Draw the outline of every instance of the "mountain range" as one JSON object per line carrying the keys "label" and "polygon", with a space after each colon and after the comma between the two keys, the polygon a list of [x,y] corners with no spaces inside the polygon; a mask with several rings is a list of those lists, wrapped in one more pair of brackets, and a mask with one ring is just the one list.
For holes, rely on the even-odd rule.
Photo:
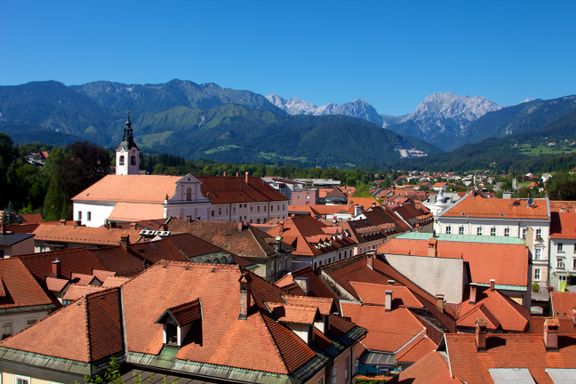
{"label": "mountain range", "polygon": [[[120,141],[127,110],[131,112],[137,144],[146,152],[167,153],[188,158],[201,158],[219,161],[283,163],[308,166],[339,166],[402,167],[408,164],[453,164],[454,156],[460,157],[463,163],[459,165],[487,163],[492,160],[479,158],[498,152],[489,150],[496,144],[505,155],[516,153],[516,161],[526,155],[526,145],[557,145],[550,138],[567,140],[576,137],[576,95],[550,100],[534,100],[505,108],[483,97],[460,96],[450,93],[436,93],[425,98],[412,113],[401,116],[382,115],[368,102],[361,100],[340,104],[315,105],[297,98],[286,99],[278,95],[263,96],[250,91],[223,88],[214,83],[198,84],[190,81],[174,80],[162,84],[127,84],[100,81],[70,87],[55,81],[35,82],[14,86],[0,86],[0,131],[7,132],[19,143],[38,141],[59,145],[82,139],[112,148]],[[401,160],[401,154],[429,155],[425,160]],[[562,144],[563,150],[572,151]],[[530,156],[540,152],[532,150]]]}
{"label": "mountain range", "polygon": [[308,166],[364,166],[383,167],[400,157],[399,150],[405,148],[416,148],[430,154],[440,152],[435,147],[415,138],[406,138],[364,120],[339,115],[317,116],[293,116],[269,102],[266,98],[253,92],[227,89],[214,84],[198,84],[188,81],[175,80],[162,84],[132,85],[102,81],[76,86],[67,86],[56,81],[34,82],[21,85],[0,87],[0,130],[8,133],[19,143],[41,140],[53,144],[65,144],[76,139],[86,139],[113,149],[121,139],[126,112],[131,111],[136,142],[144,151],[169,154],[190,158],[199,158],[233,162],[254,162],[291,163]]}

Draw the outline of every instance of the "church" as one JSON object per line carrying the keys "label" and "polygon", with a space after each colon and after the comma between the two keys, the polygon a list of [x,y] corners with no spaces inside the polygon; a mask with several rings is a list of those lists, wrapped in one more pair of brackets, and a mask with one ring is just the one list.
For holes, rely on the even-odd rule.
{"label": "church", "polygon": [[83,225],[90,227],[98,227],[116,222],[128,222],[175,217],[185,220],[204,220],[226,222],[264,223],[274,220],[285,220],[288,215],[288,201],[286,197],[268,185],[259,178],[247,175],[227,176],[196,176],[189,174],[183,176],[147,175],[140,173],[141,152],[135,142],[129,115],[124,128],[123,140],[116,149],[115,175],[108,175],[72,198],[74,220]]}

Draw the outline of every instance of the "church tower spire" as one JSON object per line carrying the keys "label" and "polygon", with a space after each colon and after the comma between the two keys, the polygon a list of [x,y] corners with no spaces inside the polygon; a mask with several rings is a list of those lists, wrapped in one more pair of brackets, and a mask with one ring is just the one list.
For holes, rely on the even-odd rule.
{"label": "church tower spire", "polygon": [[116,150],[116,175],[135,175],[139,174],[140,168],[140,152],[134,140],[133,133],[132,124],[130,116],[130,112],[128,112],[124,128],[123,139]]}

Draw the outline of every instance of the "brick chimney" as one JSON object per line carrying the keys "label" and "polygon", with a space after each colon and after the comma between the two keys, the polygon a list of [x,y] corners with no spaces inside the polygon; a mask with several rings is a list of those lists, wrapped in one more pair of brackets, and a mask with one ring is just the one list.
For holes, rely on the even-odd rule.
{"label": "brick chimney", "polygon": [[245,272],[241,276],[239,280],[240,286],[240,307],[239,320],[246,320],[248,317],[248,313],[251,306],[251,278],[249,274]]}
{"label": "brick chimney", "polygon": [[371,269],[373,269],[373,260],[374,256],[370,254],[369,253],[366,257],[367,267]]}
{"label": "brick chimney", "polygon": [[385,311],[388,312],[392,310],[392,306],[393,292],[392,290],[386,290],[385,293]]}
{"label": "brick chimney", "polygon": [[547,318],[544,323],[544,327],[543,340],[547,351],[551,352],[558,351],[558,342],[559,322],[558,318]]}
{"label": "brick chimney", "polygon": [[495,283],[496,283],[495,279],[490,279],[490,288],[488,288],[492,291],[496,290],[495,289]]}
{"label": "brick chimney", "polygon": [[120,243],[121,247],[125,250],[127,250],[130,244],[130,242],[129,235],[122,235],[120,239]]}
{"label": "brick chimney", "polygon": [[245,183],[248,184],[249,182],[249,173],[247,172],[245,172]]}
{"label": "brick chimney", "polygon": [[430,238],[428,242],[428,256],[431,257],[436,257],[438,256],[437,249],[437,239],[433,238]]}
{"label": "brick chimney", "polygon": [[436,301],[436,307],[439,311],[444,312],[444,295],[442,294],[437,294],[435,295]]}
{"label": "brick chimney", "polygon": [[476,343],[477,351],[486,351],[486,330],[487,324],[485,319],[481,318],[480,318],[476,320],[475,333],[475,339]]}
{"label": "brick chimney", "polygon": [[477,299],[477,286],[475,285],[470,285],[469,294],[469,303],[471,304],[475,304]]}
{"label": "brick chimney", "polygon": [[52,276],[57,278],[61,277],[61,261],[57,258],[51,262],[51,272]]}

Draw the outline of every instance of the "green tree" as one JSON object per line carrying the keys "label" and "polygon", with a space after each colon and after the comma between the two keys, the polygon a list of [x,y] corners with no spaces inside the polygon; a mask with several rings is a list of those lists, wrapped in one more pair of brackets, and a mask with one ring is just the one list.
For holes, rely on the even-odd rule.
{"label": "green tree", "polygon": [[550,198],[553,200],[576,200],[576,177],[567,172],[557,172],[548,182],[546,188]]}

